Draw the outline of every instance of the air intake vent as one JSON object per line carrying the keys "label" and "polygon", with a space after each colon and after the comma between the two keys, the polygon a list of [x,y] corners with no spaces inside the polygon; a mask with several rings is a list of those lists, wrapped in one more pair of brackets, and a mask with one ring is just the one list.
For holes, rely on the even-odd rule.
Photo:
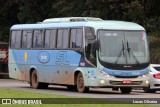
{"label": "air intake vent", "polygon": [[124,84],[123,81],[110,81],[110,84],[113,85],[141,85],[143,81],[132,81],[132,82],[128,84]]}

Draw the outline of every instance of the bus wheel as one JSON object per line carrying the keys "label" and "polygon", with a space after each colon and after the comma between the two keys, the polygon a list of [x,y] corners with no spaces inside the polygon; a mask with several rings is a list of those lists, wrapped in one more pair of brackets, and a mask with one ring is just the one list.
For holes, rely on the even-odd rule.
{"label": "bus wheel", "polygon": [[35,69],[32,73],[31,77],[32,87],[36,89],[38,89],[39,88],[39,84],[37,76],[37,71]]}
{"label": "bus wheel", "polygon": [[47,83],[40,83],[41,85],[41,87],[39,88],[43,89],[47,89],[49,84]]}
{"label": "bus wheel", "polygon": [[143,88],[143,89],[145,93],[156,93],[156,90],[150,89],[150,86],[146,87]]}
{"label": "bus wheel", "polygon": [[121,87],[120,89],[123,94],[128,94],[132,91],[132,87]]}
{"label": "bus wheel", "polygon": [[73,85],[69,85],[67,86],[68,90],[72,91],[76,91],[77,89],[77,87]]}
{"label": "bus wheel", "polygon": [[81,72],[79,72],[77,78],[77,90],[78,92],[83,93],[89,92],[89,87],[85,87],[84,84],[84,80],[83,76]]}
{"label": "bus wheel", "polygon": [[38,82],[38,80],[37,71],[35,69],[32,73],[31,78],[31,83],[33,88],[38,89],[44,89],[48,88],[48,85],[50,84],[46,83],[42,83]]}

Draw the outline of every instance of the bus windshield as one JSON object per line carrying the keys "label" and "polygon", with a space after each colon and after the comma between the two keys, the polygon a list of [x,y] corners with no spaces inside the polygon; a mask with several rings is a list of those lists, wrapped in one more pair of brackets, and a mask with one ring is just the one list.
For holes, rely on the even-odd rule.
{"label": "bus windshield", "polygon": [[99,30],[98,33],[99,40],[100,44],[99,55],[100,60],[104,62],[116,64],[136,64],[147,63],[149,60],[149,52],[148,48],[147,39],[145,31],[117,31]]}

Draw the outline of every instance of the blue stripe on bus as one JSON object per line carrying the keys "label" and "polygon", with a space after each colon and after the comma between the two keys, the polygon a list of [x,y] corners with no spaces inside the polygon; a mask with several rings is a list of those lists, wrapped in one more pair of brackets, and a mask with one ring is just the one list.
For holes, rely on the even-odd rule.
{"label": "blue stripe on bus", "polygon": [[[14,57],[14,61],[16,61],[16,63],[23,64],[33,64],[40,65],[38,64],[43,65],[41,64],[45,65],[49,65],[64,66],[75,66],[88,67],[92,67],[92,65],[91,65],[86,61],[83,53],[77,52],[73,50],[12,50],[13,53],[11,54],[15,55],[12,57]],[[25,52],[27,55],[27,59],[25,59]]]}
{"label": "blue stripe on bus", "polygon": [[[12,53],[14,56],[14,60],[15,58],[16,63],[27,64],[42,64],[46,65],[44,64],[51,65],[58,65],[71,66],[76,64],[77,67],[79,64],[81,55],[76,53],[77,52],[65,50],[44,50],[46,51],[40,50],[12,50],[13,53]],[[43,58],[45,61],[45,59],[49,59],[48,62],[44,63],[42,62]],[[24,53],[27,53],[27,57],[28,57],[26,61],[25,62],[25,57]],[[47,54],[41,53],[44,52],[48,53],[49,56],[45,55]]]}
{"label": "blue stripe on bus", "polygon": [[146,74],[149,70],[150,69],[146,68],[141,70],[113,70],[106,68],[104,68],[103,71],[110,75],[117,76],[127,76],[125,77],[132,76],[138,76]]}

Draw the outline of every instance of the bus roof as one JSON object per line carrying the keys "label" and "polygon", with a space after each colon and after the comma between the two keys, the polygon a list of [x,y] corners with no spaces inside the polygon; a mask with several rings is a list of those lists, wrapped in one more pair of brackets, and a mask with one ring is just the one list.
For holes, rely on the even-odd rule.
{"label": "bus roof", "polygon": [[65,17],[63,18],[54,18],[46,19],[42,22],[39,23],[53,23],[66,22],[72,22],[85,21],[99,21],[103,19],[91,17]]}
{"label": "bus roof", "polygon": [[26,29],[38,29],[42,28],[40,29],[46,28],[44,29],[49,28],[63,28],[67,27],[65,28],[70,27],[81,27],[83,26],[92,27],[97,30],[97,29],[101,29],[116,30],[143,30],[145,29],[141,26],[135,23],[131,22],[122,21],[106,20],[101,20],[97,21],[87,21],[71,22],[67,22],[51,23],[46,23],[30,24],[25,24],[13,25],[11,28],[11,30]]}

